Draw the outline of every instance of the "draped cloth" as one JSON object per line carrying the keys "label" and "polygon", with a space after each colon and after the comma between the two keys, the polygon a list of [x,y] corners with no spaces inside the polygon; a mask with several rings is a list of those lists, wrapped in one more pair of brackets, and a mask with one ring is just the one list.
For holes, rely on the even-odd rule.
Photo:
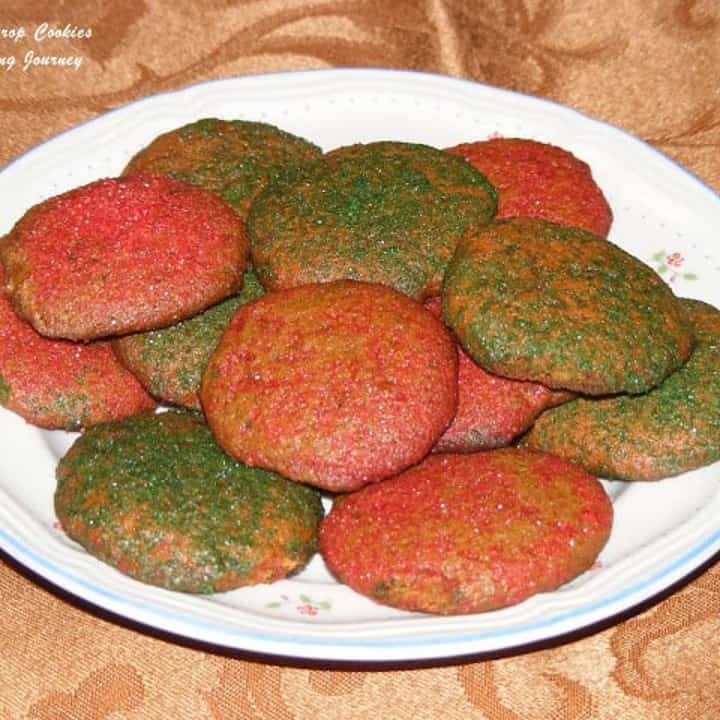
{"label": "draped cloth", "polygon": [[[374,66],[444,73],[552,99],[632,132],[686,166],[715,190],[720,190],[720,5],[712,0],[474,0],[271,0],[255,2],[172,0],[53,3],[5,0],[0,8],[0,165],[52,135],[136,98],[216,78],[273,71],[323,67]],[[30,576],[9,559],[0,564],[0,720],[32,719],[210,718],[214,720],[376,718],[524,720],[563,719],[715,720],[720,714],[720,564],[711,563],[685,583],[606,627],[530,651],[379,671],[292,666],[273,658],[249,659],[240,653],[220,652],[144,631],[80,604]],[[66,57],[65,64],[43,64],[42,57]],[[18,39],[19,26],[29,35]]]}

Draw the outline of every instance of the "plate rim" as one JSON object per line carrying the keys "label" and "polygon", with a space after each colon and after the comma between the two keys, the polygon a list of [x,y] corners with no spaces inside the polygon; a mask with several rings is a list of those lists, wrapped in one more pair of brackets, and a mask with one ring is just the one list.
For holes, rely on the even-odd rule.
{"label": "plate rim", "polygon": [[559,112],[575,116],[596,126],[624,136],[629,140],[639,144],[662,160],[669,162],[690,179],[699,185],[715,199],[720,201],[720,191],[716,191],[708,182],[658,148],[631,131],[584,111],[534,93],[510,89],[469,79],[436,72],[372,66],[339,66],[330,68],[308,68],[292,70],[281,70],[200,80],[177,88],[160,91],[124,102],[53,134],[14,157],[0,168],[0,174],[4,174],[10,168],[50,143],[93,123],[143,103],[156,102],[164,98],[170,98],[179,94],[226,83],[282,80],[291,77],[327,77],[374,76],[384,78],[409,79],[421,82],[428,81],[444,85],[452,84],[472,90],[479,88],[487,92],[496,93],[500,96],[522,98],[530,102],[550,107]]}

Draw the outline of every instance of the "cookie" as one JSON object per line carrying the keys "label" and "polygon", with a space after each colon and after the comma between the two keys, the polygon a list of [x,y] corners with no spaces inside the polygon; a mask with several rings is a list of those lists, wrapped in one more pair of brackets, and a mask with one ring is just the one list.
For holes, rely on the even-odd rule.
{"label": "cookie", "polygon": [[254,202],[248,218],[253,263],[264,286],[273,290],[305,284],[347,279],[386,284],[418,300],[438,294],[444,271],[464,230],[472,225],[487,223],[495,211],[495,191],[482,174],[461,159],[425,145],[394,142],[380,142],[340,147],[305,168],[299,179],[271,184]]}
{"label": "cookie", "polygon": [[265,294],[253,270],[246,270],[241,292],[191,318],[162,329],[128,335],[115,339],[111,344],[122,364],[131,371],[151,394],[164,402],[200,411],[199,388],[202,375],[211,355],[231,317],[240,306]]}
{"label": "cookie", "polygon": [[608,201],[593,177],[590,166],[563,148],[526,138],[492,138],[487,140],[460,144],[447,150],[451,153],[463,157],[486,176],[498,191],[498,207],[495,219],[514,217],[534,217],[565,225],[580,227],[604,237],[608,235],[613,217]]}
{"label": "cookie", "polygon": [[292,172],[297,166],[315,159],[322,154],[320,148],[302,138],[265,123],[239,120],[225,120],[214,118],[204,118],[160,135],[132,158],[124,171],[125,175],[141,173],[166,176],[202,187],[218,195],[242,217],[246,218],[251,203],[267,184]]}
{"label": "cookie", "polygon": [[592,566],[608,539],[612,523],[612,505],[601,484],[584,470],[562,459],[535,451],[506,448],[470,454],[438,454],[395,477],[338,498],[320,525],[319,548],[327,566],[340,581],[377,602],[406,610],[443,614],[477,613],[516,604],[535,594],[555,590]]}
{"label": "cookie", "polygon": [[139,175],[125,178],[99,180],[40,203],[26,212],[13,228],[0,249],[0,257],[6,269],[5,290],[16,311],[43,335],[78,340],[86,340],[162,327],[191,316],[239,290],[247,259],[247,237],[243,223],[229,207],[208,191],[166,178]]}
{"label": "cookie", "polygon": [[[94,424],[150,411],[156,404],[135,377],[117,361],[108,342],[78,343],[66,340],[49,339],[40,335],[27,323],[16,315],[4,295],[0,292],[0,404],[24,418],[31,424],[48,429],[78,430]],[[0,265],[0,284],[3,279],[3,271]]]}
{"label": "cookie", "polygon": [[656,385],[686,361],[693,343],[693,335],[679,302],[657,273],[624,250],[592,233],[531,218],[513,218],[469,232],[460,245],[446,276],[443,291],[443,314],[472,358],[487,371],[515,379],[537,382],[553,388],[590,394],[643,393]]}
{"label": "cookie", "polygon": [[[558,405],[575,396],[570,392],[553,390],[537,383],[513,380],[488,373],[473,361],[462,348],[458,346],[458,409],[452,422],[433,448],[433,452],[470,452],[508,446],[531,426],[535,419],[544,409]],[[433,298],[425,302],[425,307],[437,317],[442,317],[439,298]]]}
{"label": "cookie", "polygon": [[424,458],[446,428],[456,411],[457,359],[454,344],[446,328],[421,305],[389,287],[352,281],[339,281],[272,292],[238,310],[224,334],[203,375],[200,394],[203,410],[221,447],[244,463],[274,470],[289,478],[332,491],[348,491],[385,478]]}
{"label": "cookie", "polygon": [[526,446],[541,449],[569,459],[600,476],[625,480],[652,481],[690,471],[720,460],[720,311],[710,305],[694,300],[681,300],[698,342],[687,363],[664,380],[662,384],[643,395],[577,400],[542,414],[523,441]]}
{"label": "cookie", "polygon": [[230,458],[218,447],[205,423],[195,414],[170,412],[146,417],[136,417],[92,427],[79,437],[58,464],[55,509],[63,530],[91,554],[137,580],[176,591],[208,593],[277,580],[301,569],[316,550],[316,529],[323,511],[317,491],[287,480],[272,472],[244,467]]}

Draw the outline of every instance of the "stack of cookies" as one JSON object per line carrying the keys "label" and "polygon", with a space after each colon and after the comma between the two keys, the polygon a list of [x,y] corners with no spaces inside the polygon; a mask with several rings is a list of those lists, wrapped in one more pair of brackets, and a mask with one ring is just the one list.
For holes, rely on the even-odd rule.
{"label": "stack of cookies", "polygon": [[99,558],[140,581],[185,592],[215,592],[284,578],[301,570],[318,550],[334,577],[377,602],[408,610],[446,614],[479,612],[515,604],[536,593],[554,590],[592,567],[611,533],[613,510],[600,478],[659,480],[720,460],[720,312],[702,302],[679,299],[654,271],[607,239],[613,215],[587,164],[564,149],[529,139],[494,138],[443,149],[388,140],[322,151],[304,139],[260,122],[204,119],[161,135],[131,159],[122,177],[98,180],[30,208],[0,244],[5,293],[0,303],[0,402],[34,425],[83,431],[58,466],[55,507],[64,531]]}

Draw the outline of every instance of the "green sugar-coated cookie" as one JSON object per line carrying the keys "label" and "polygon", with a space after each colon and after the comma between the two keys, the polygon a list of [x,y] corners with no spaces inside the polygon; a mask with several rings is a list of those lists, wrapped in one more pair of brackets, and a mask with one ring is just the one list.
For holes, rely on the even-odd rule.
{"label": "green sugar-coated cookie", "polygon": [[642,393],[656,385],[685,361],[693,344],[692,331],[679,302],[657,273],[621,248],[585,230],[553,224],[540,219],[516,218],[497,222],[470,232],[462,241],[446,275],[443,290],[443,313],[472,359],[490,372],[516,379],[535,381],[551,387],[591,394]]}
{"label": "green sugar-coated cookie", "polygon": [[256,200],[248,218],[254,264],[263,285],[275,290],[309,283],[348,279],[385,284],[419,300],[438,293],[444,272],[462,233],[470,226],[487,223],[495,212],[496,192],[484,176],[463,159],[424,145],[393,142],[380,142],[339,148],[307,166],[296,180],[271,184]]}
{"label": "green sugar-coated cookie", "polygon": [[202,187],[218,195],[244,218],[252,201],[267,183],[293,172],[294,168],[321,155],[321,149],[302,138],[265,123],[239,120],[224,120],[213,118],[204,118],[161,135],[134,156],[125,169],[124,174],[144,173],[167,176]]}
{"label": "green sugar-coated cookie", "polygon": [[567,458],[602,476],[627,480],[655,480],[689,471],[720,460],[720,312],[711,306],[696,300],[681,300],[698,342],[687,363],[664,380],[662,384],[644,395],[591,399],[578,399],[542,414],[523,442],[527,446],[545,450]]}
{"label": "green sugar-coated cookie", "polygon": [[79,437],[57,466],[56,513],[65,532],[95,556],[137,580],[174,590],[202,593],[224,590],[281,579],[302,567],[316,550],[316,531],[322,512],[319,494],[311,488],[291,482],[274,473],[246,467],[231,459],[218,447],[205,423],[192,413],[171,412],[96,425]]}
{"label": "green sugar-coated cookie", "polygon": [[194,317],[163,329],[125,336],[113,341],[113,347],[123,365],[129,369],[152,395],[165,402],[199,410],[200,404],[198,393],[202,374],[209,359],[231,317],[240,306],[262,295],[264,291],[252,269],[246,271],[241,292]]}

